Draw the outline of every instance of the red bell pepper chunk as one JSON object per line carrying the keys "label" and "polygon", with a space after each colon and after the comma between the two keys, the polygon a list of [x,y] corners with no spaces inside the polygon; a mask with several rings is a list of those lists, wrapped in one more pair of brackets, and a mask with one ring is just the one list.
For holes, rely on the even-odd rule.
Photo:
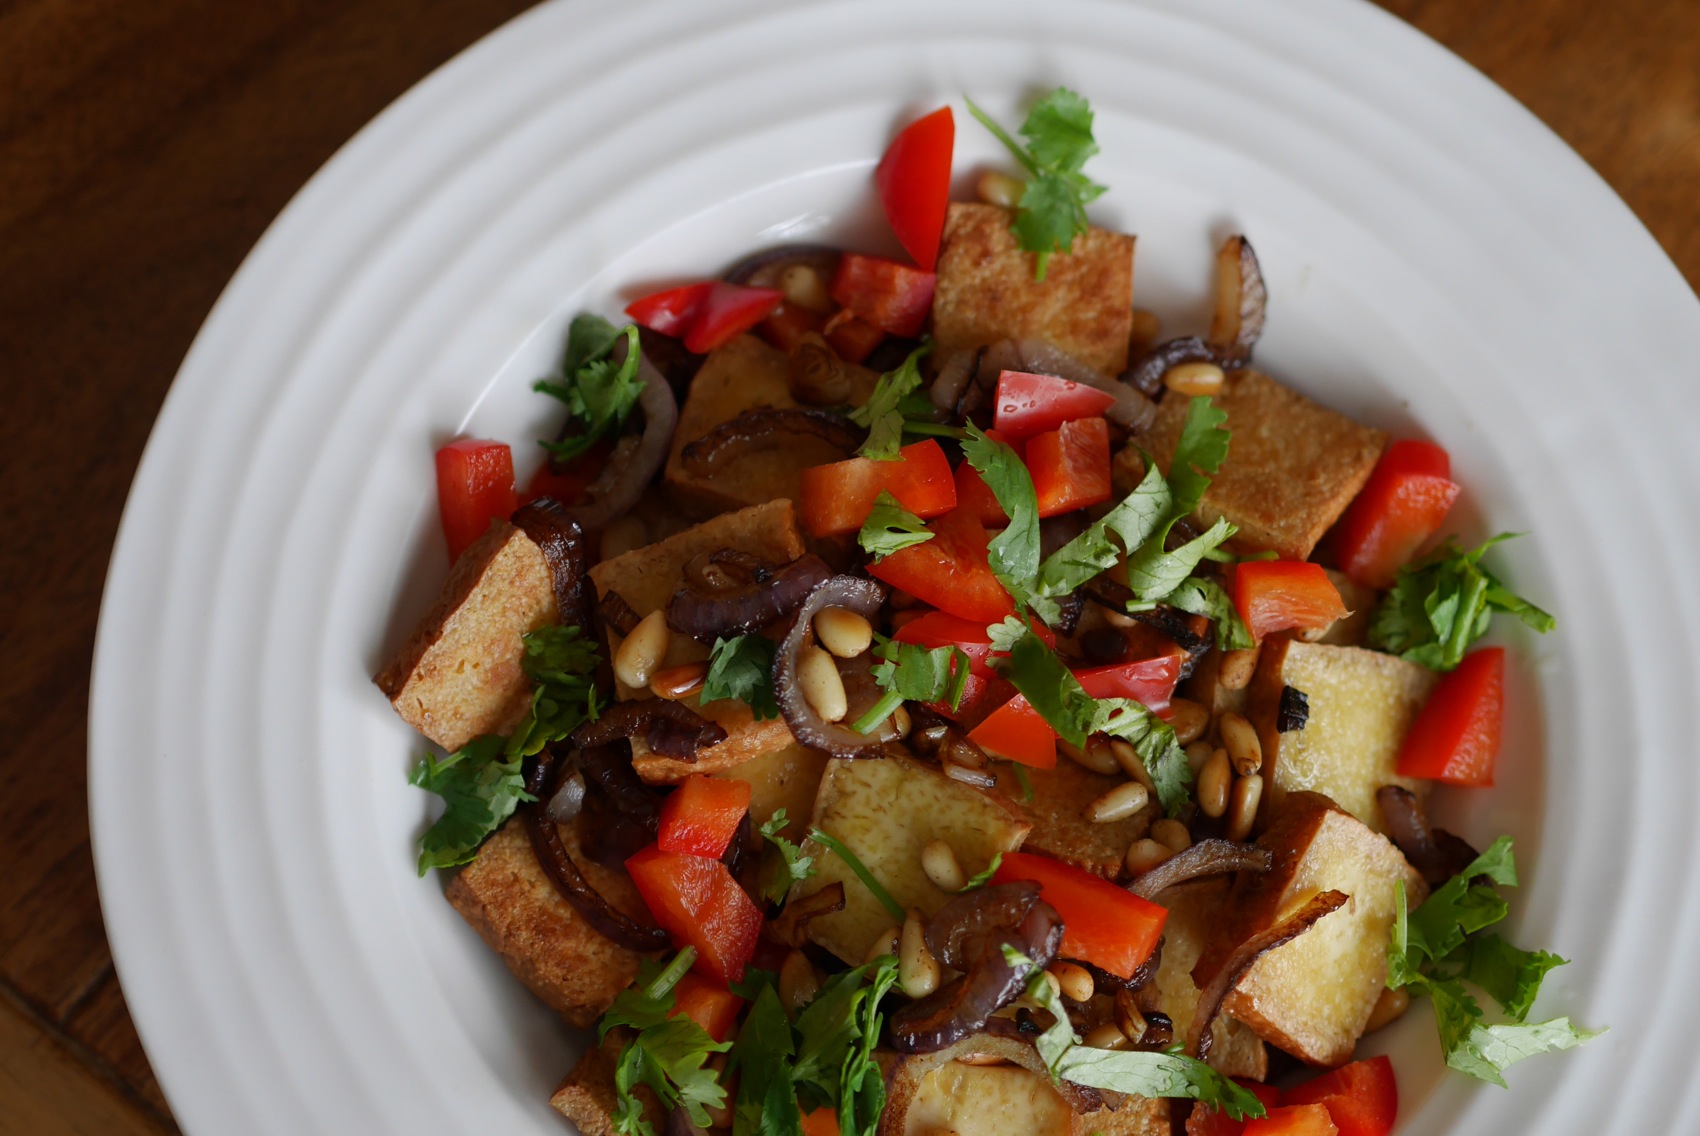
{"label": "red bell pepper chunk", "polygon": [[[1187,1119],[1186,1136],[1242,1136],[1248,1121],[1232,1119],[1221,1109],[1200,1102],[1194,1105]],[[1280,1099],[1280,1092],[1272,1086],[1242,1078],[1234,1078],[1235,1083],[1255,1095],[1266,1111],[1275,1107]]]}
{"label": "red bell pepper chunk", "polygon": [[889,334],[904,338],[914,338],[922,332],[932,305],[936,279],[934,273],[886,259],[853,253],[844,253],[830,288],[832,298],[867,323]]}
{"label": "red bell pepper chunk", "polygon": [[991,754],[1033,768],[1050,769],[1055,767],[1057,759],[1057,733],[1023,695],[1017,694],[996,709],[968,734],[969,739]]}
{"label": "red bell pepper chunk", "polygon": [[668,289],[639,298],[626,307],[625,312],[636,323],[651,330],[677,338],[683,338],[694,322],[715,282],[705,281],[699,283]]}
{"label": "red bell pepper chunk", "polygon": [[935,534],[930,540],[898,550],[867,568],[869,574],[941,610],[985,624],[996,623],[1015,613],[1015,603],[989,567],[986,531],[979,521],[959,508],[938,518],[927,527]]}
{"label": "red bell pepper chunk", "polygon": [[674,987],[674,1008],[669,1017],[686,1017],[697,1023],[717,1042],[725,1041],[735,1032],[738,1016],[744,1000],[725,987],[692,972],[687,972]]}
{"label": "red bell pepper chunk", "polygon": [[666,931],[677,947],[693,946],[699,954],[694,969],[724,985],[741,979],[758,943],[763,914],[721,861],[698,856],[667,852],[652,844],[625,861],[628,872],[658,925]]}
{"label": "red bell pepper chunk", "polygon": [[1132,662],[1074,671],[1085,692],[1095,698],[1131,698],[1158,713],[1167,711],[1180,675],[1181,660],[1178,654],[1169,653]]}
{"label": "red bell pepper chunk", "polygon": [[1160,938],[1168,910],[1139,897],[1102,878],[1047,856],[1017,852],[1005,854],[991,881],[996,884],[1030,880],[1040,884],[1042,899],[1056,909],[1065,924],[1060,957],[1082,959],[1123,978],[1129,978],[1150,957]]}
{"label": "red bell pepper chunk", "polygon": [[926,520],[949,512],[957,506],[954,477],[941,446],[931,438],[902,448],[896,461],[878,461],[860,457],[803,469],[800,474],[799,513],[804,527],[816,537],[857,531],[866,520],[880,492],[890,492],[904,508]]}
{"label": "red bell pepper chunk", "polygon": [[496,521],[506,520],[518,506],[511,449],[507,444],[488,440],[462,439],[447,444],[436,452],[435,461],[440,516],[452,563]]}
{"label": "red bell pepper chunk", "polygon": [[828,1107],[823,1107],[801,1114],[801,1130],[802,1136],[841,1136],[841,1131],[836,1111]]}
{"label": "red bell pepper chunk", "polygon": [[1326,1108],[1341,1136],[1390,1136],[1396,1119],[1398,1102],[1397,1089],[1392,1063],[1385,1055],[1350,1064],[1323,1074],[1282,1094],[1282,1103],[1288,1105],[1322,1104]]}
{"label": "red bell pepper chunk", "polygon": [[994,399],[994,425],[1009,441],[1016,442],[1056,429],[1070,421],[1099,417],[1115,403],[1115,396],[1091,386],[1048,375],[1005,370],[999,376]]}
{"label": "red bell pepper chunk", "polygon": [[963,461],[956,467],[955,478],[958,507],[967,510],[984,525],[991,527],[1002,527],[1008,524],[1009,519],[1002,505],[976,469],[968,461]]}
{"label": "red bell pepper chunk", "polygon": [[1025,462],[1032,477],[1041,518],[1055,516],[1109,500],[1112,494],[1110,441],[1107,421],[1099,416],[1067,422],[1057,429],[1038,434],[1028,440],[1025,449]]}
{"label": "red bell pepper chunk", "polygon": [[747,782],[722,778],[713,778],[700,774],[687,777],[663,802],[660,816],[657,844],[663,851],[688,854],[718,859],[724,854],[749,807],[753,787]]}
{"label": "red bell pepper chunk", "polygon": [[954,141],[954,117],[948,105],[910,124],[892,141],[875,172],[875,183],[889,223],[902,246],[922,269],[931,272],[935,267],[948,205]]}
{"label": "red bell pepper chunk", "polygon": [[848,310],[842,310],[825,324],[822,333],[834,352],[847,363],[858,364],[863,363],[886,338],[886,332],[856,317]]}
{"label": "red bell pepper chunk", "polygon": [[1247,1121],[1242,1131],[1244,1136],[1338,1136],[1338,1131],[1327,1109],[1318,1103],[1271,1108],[1263,1118]]}
{"label": "red bell pepper chunk", "polygon": [[604,438],[599,440],[583,453],[567,461],[557,468],[553,461],[545,461],[535,472],[527,484],[519,503],[526,504],[543,497],[549,497],[563,504],[571,505],[579,501],[590,484],[599,476],[614,445],[613,438]]}
{"label": "red bell pepper chunk", "polygon": [[1450,479],[1450,461],[1445,449],[1423,440],[1397,441],[1385,451],[1364,486],[1336,526],[1333,536],[1335,554],[1341,569],[1354,580],[1371,588],[1391,587],[1398,572],[1439,529],[1462,488]]}
{"label": "red bell pepper chunk", "polygon": [[700,354],[708,353],[758,324],[778,307],[784,297],[781,291],[717,281],[707,281],[663,291],[640,298],[626,307],[626,314],[639,324],[652,330],[682,339],[687,350]]}
{"label": "red bell pepper chunk", "polygon": [[1453,672],[1443,675],[1406,735],[1396,764],[1401,776],[1431,779],[1467,786],[1492,786],[1500,746],[1504,709],[1504,648],[1488,647],[1468,653]]}
{"label": "red bell pepper chunk", "polygon": [[1246,561],[1234,567],[1232,589],[1235,606],[1254,638],[1260,639],[1273,632],[1282,630],[1322,628],[1348,614],[1341,597],[1321,566],[1306,561]]}

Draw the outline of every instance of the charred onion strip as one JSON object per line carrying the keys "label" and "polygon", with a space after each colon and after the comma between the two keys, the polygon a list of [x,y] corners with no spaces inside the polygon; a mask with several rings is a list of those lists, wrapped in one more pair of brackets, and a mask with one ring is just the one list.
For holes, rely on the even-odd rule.
{"label": "charred onion strip", "polygon": [[970,740],[960,726],[923,704],[913,703],[908,705],[914,728],[909,740],[909,747],[919,755],[933,758],[943,764],[949,764],[976,770],[985,769],[989,764],[990,758],[978,744]]}
{"label": "charred onion strip", "polygon": [[591,621],[594,599],[588,576],[589,554],[588,542],[584,530],[568,509],[552,498],[544,497],[527,504],[512,515],[512,521],[539,547],[550,570],[554,593],[559,611],[559,622],[568,626],[577,626],[587,638],[592,636],[594,627]]}
{"label": "charred onion strip", "polygon": [[781,642],[774,662],[773,683],[779,708],[796,741],[843,758],[875,756],[885,751],[877,738],[860,734],[846,726],[824,721],[809,704],[797,679],[800,657],[816,614],[828,607],[840,607],[872,619],[885,601],[885,588],[872,580],[841,574],[819,584],[796,611],[791,628]]}
{"label": "charred onion strip", "polygon": [[609,591],[600,602],[598,610],[604,626],[612,628],[622,636],[629,635],[642,619],[619,592]]}
{"label": "charred onion strip", "polygon": [[604,711],[599,718],[578,727],[571,736],[571,744],[582,749],[602,746],[622,738],[633,738],[644,732],[651,751],[666,756],[694,762],[699,750],[726,741],[727,731],[681,703],[653,697],[637,700],[618,702]]}
{"label": "charred onion strip", "polygon": [[811,552],[778,569],[757,568],[748,584],[728,591],[708,592],[687,584],[674,593],[667,608],[667,622],[674,630],[705,643],[755,632],[784,618],[802,606],[811,593],[832,577],[832,567]]}
{"label": "charred onion strip", "polygon": [[[647,359],[640,358],[638,374],[643,384],[637,403],[644,415],[644,427],[641,435],[627,435],[619,439],[601,472],[585,491],[586,501],[568,508],[569,513],[586,529],[599,530],[634,508],[649,483],[665,462],[677,422],[678,408],[672,388]],[[623,352],[623,342],[616,355]]]}
{"label": "charred onion strip", "polygon": [[1163,389],[1163,376],[1171,367],[1190,362],[1212,362],[1222,366],[1225,360],[1203,337],[1190,336],[1167,340],[1155,346],[1122,374],[1120,381],[1149,397],[1156,397]]}
{"label": "charred onion strip", "polygon": [[783,271],[793,266],[804,266],[812,268],[826,278],[824,283],[829,281],[835,272],[842,254],[836,247],[817,244],[790,244],[756,251],[740,259],[724,272],[722,278],[728,282],[757,287],[779,288]]}
{"label": "charred onion strip", "polygon": [[1148,871],[1127,887],[1127,891],[1153,902],[1159,894],[1169,888],[1199,878],[1236,871],[1268,872],[1273,865],[1273,854],[1269,849],[1250,844],[1235,843],[1224,839],[1205,839]]}
{"label": "charred onion strip", "polygon": [[1242,235],[1228,237],[1218,252],[1215,306],[1208,341],[1224,368],[1242,366],[1251,359],[1252,350],[1264,327],[1267,291],[1258,260],[1249,241]]}
{"label": "charred onion strip", "polygon": [[1431,887],[1437,887],[1468,866],[1478,853],[1464,840],[1445,830],[1430,828],[1419,801],[1411,792],[1397,785],[1384,785],[1377,790],[1377,798],[1389,836],[1411,864]]}
{"label": "charred onion strip", "polygon": [[841,415],[826,410],[761,408],[747,411],[714,427],[685,446],[680,453],[681,466],[689,472],[704,474],[710,472],[722,458],[770,441],[777,435],[807,435],[819,438],[849,455],[865,440],[866,432]]}
{"label": "charred onion strip", "polygon": [[816,917],[843,910],[846,905],[843,882],[833,882],[810,894],[787,902],[779,914],[764,925],[764,932],[772,941],[794,949],[801,949],[807,941],[807,923]]}

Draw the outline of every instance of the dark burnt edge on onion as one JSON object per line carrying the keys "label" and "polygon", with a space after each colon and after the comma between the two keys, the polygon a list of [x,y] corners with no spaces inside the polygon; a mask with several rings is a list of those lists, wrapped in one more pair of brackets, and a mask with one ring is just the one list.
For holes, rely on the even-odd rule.
{"label": "dark burnt edge on onion", "polygon": [[684,446],[680,453],[681,466],[690,473],[707,474],[726,451],[735,452],[775,434],[800,434],[814,436],[843,451],[848,458],[866,439],[866,431],[842,415],[828,410],[799,408],[764,408],[743,411],[735,417],[718,424]]}
{"label": "dark burnt edge on onion", "polygon": [[1468,842],[1445,830],[1430,827],[1421,803],[1412,792],[1399,785],[1384,785],[1377,789],[1376,798],[1389,837],[1430,887],[1438,887],[1468,866],[1479,855]]}
{"label": "dark burnt edge on onion", "polygon": [[1120,376],[1120,380],[1147,397],[1154,399],[1160,398],[1164,390],[1163,376],[1172,367],[1191,362],[1208,362],[1224,365],[1223,357],[1201,336],[1187,336],[1174,338],[1158,343],[1136,361]]}
{"label": "dark burnt edge on onion", "polygon": [[579,726],[570,737],[571,744],[582,749],[643,735],[648,745],[656,753],[686,761],[695,761],[700,750],[723,742],[728,737],[725,729],[681,703],[655,697],[617,702],[603,711],[599,718]]}
{"label": "dark burnt edge on onion", "polygon": [[811,893],[786,902],[778,914],[765,921],[762,933],[772,941],[793,949],[802,949],[807,943],[807,924],[814,918],[843,910],[846,903],[844,886],[841,881],[834,881]]}
{"label": "dark burnt edge on onion", "polygon": [[1254,844],[1239,843],[1217,838],[1202,840],[1146,872],[1126,887],[1129,892],[1149,901],[1155,901],[1156,897],[1169,888],[1198,879],[1230,872],[1248,871],[1261,874],[1269,871],[1273,864],[1273,851]]}
{"label": "dark burnt edge on onion", "polygon": [[629,635],[641,619],[625,598],[616,591],[610,590],[601,600],[598,606],[598,613],[605,627],[611,628],[622,636]]}
{"label": "dark burnt edge on onion", "polygon": [[585,489],[585,502],[568,507],[568,512],[587,529],[599,530],[634,507],[651,481],[666,462],[677,423],[678,405],[671,387],[640,351],[639,375],[643,382],[637,404],[644,414],[643,431],[637,435],[627,434],[619,438],[599,476]]}
{"label": "dark burnt edge on onion", "polygon": [[687,584],[676,591],[668,603],[666,619],[670,628],[705,644],[762,630],[797,611],[814,591],[833,576],[833,569],[814,553],[807,553],[786,565],[757,573],[747,585],[717,593],[701,591]]}
{"label": "dark burnt edge on onion", "polygon": [[552,497],[541,497],[513,512],[512,520],[541,551],[550,571],[553,591],[562,625],[579,627],[582,635],[588,637],[593,633],[592,618],[593,602],[588,570],[590,556],[588,539],[582,526],[566,507]]}
{"label": "dark burnt edge on onion", "polygon": [[1276,718],[1276,729],[1279,734],[1303,729],[1307,725],[1309,716],[1308,695],[1289,684],[1283,686],[1278,702]]}
{"label": "dark burnt edge on onion", "polygon": [[[825,270],[829,276],[844,253],[835,246],[812,243],[796,243],[775,246],[750,253],[738,259],[721,274],[722,279],[730,283],[751,286],[755,278],[765,270],[788,267],[794,264],[805,264],[819,272]],[[752,286],[778,287],[776,283]]]}
{"label": "dark burnt edge on onion", "polygon": [[872,580],[842,574],[827,579],[812,590],[792,617],[792,624],[776,651],[772,675],[773,688],[781,713],[797,742],[843,758],[873,757],[885,752],[884,743],[844,726],[822,720],[803,695],[797,680],[800,657],[816,614],[827,607],[842,607],[872,620],[886,600],[886,588]]}

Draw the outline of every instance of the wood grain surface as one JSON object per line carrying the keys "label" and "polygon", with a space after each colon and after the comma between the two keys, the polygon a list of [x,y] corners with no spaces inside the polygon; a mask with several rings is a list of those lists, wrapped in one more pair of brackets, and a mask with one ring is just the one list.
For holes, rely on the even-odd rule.
{"label": "wood grain surface", "polygon": [[[0,457],[0,737],[0,843],[10,858],[0,878],[0,1133],[154,1133],[174,1130],[115,982],[95,891],[85,804],[85,723],[90,662],[100,593],[121,508],[152,421],[196,329],[249,248],[304,181],[369,118],[447,58],[529,5],[521,0],[285,0],[0,0],[0,403],[10,430]],[[1693,286],[1700,283],[1700,10],[1695,0],[1384,0],[1384,7],[1446,44],[1517,97],[1598,169],[1651,229]]]}

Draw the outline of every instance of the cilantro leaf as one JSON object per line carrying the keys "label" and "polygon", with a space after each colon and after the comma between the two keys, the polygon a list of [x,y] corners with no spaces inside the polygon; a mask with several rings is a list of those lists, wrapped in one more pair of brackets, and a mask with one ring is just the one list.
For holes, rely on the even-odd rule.
{"label": "cilantro leaf", "polygon": [[1007,653],[1019,639],[1029,631],[1029,624],[1019,616],[1011,615],[998,624],[990,625],[986,628],[993,652]]}
{"label": "cilantro leaf", "polygon": [[[985,869],[968,879],[958,891],[959,894],[978,889],[986,885],[1002,864],[1004,854],[1000,851],[995,853]],[[1016,765],[1017,769],[1023,768]]]}
{"label": "cilantro leaf", "polygon": [[1540,1023],[1516,1024],[1473,1025],[1462,1042],[1447,1052],[1447,1064],[1457,1070],[1504,1087],[1503,1070],[1524,1059],[1542,1053],[1570,1049],[1598,1035],[1599,1031],[1588,1031],[1578,1028],[1565,1016]]}
{"label": "cilantro leaf", "polygon": [[772,816],[769,821],[758,828],[759,834],[775,847],[780,855],[782,870],[774,873],[763,894],[774,903],[783,903],[792,884],[812,877],[816,872],[813,857],[802,855],[800,847],[780,834],[789,822],[784,808],[779,808]]}
{"label": "cilantro leaf", "polygon": [[702,1027],[686,1016],[669,1017],[675,1005],[673,988],[695,960],[697,952],[687,946],[664,968],[650,959],[641,962],[638,985],[621,992],[598,1025],[599,1037],[605,1037],[612,1029],[623,1026],[637,1031],[620,1055],[615,1072],[617,1096],[615,1127],[629,1136],[654,1136],[654,1129],[645,1118],[642,1100],[632,1091],[640,1084],[648,1086],[666,1110],[681,1105],[697,1125],[708,1125],[707,1108],[724,1106],[726,1093],[714,1071],[704,1066],[710,1055],[728,1051],[732,1043],[716,1043]]}
{"label": "cilantro leaf", "polygon": [[1125,740],[1134,748],[1155,788],[1159,801],[1168,815],[1175,816],[1187,801],[1192,777],[1189,764],[1172,728],[1141,703],[1130,698],[1098,699],[1092,731]]}
{"label": "cilantro leaf", "polygon": [[1186,582],[1205,555],[1219,546],[1237,531],[1235,526],[1224,518],[1218,518],[1208,530],[1173,551],[1165,550],[1161,537],[1154,537],[1128,556],[1126,568],[1128,586],[1134,595],[1132,610],[1149,609],[1167,601],[1170,594]]}
{"label": "cilantro leaf", "polygon": [[932,648],[882,638],[872,654],[884,661],[872,665],[871,674],[877,686],[884,691],[881,697],[853,723],[851,728],[865,734],[873,730],[907,700],[948,703],[953,710],[960,704],[969,674],[969,659],[961,649],[950,645]]}
{"label": "cilantro leaf", "polygon": [[874,897],[891,915],[893,919],[901,922],[906,916],[905,910],[854,853],[844,844],[836,838],[816,827],[811,827],[808,834],[810,840],[839,856]]}
{"label": "cilantro leaf", "polygon": [[1019,604],[1029,604],[1049,623],[1060,615],[1055,601],[1035,595],[1030,584],[1040,571],[1040,531],[1037,498],[1031,476],[1018,454],[1010,446],[992,439],[978,427],[970,423],[962,446],[966,460],[979,473],[1009,517],[1009,525],[988,544],[988,559],[993,573]]}
{"label": "cilantro leaf", "polygon": [[1514,946],[1498,935],[1489,934],[1471,938],[1465,945],[1461,977],[1480,988],[1496,1001],[1514,1022],[1524,1022],[1546,973],[1568,961],[1555,954],[1543,950],[1527,951]]}
{"label": "cilantro leaf", "polygon": [[522,670],[536,683],[529,711],[508,739],[507,750],[520,757],[533,756],[549,743],[564,739],[580,725],[597,717],[598,708],[594,677],[600,655],[596,643],[584,637],[577,626],[546,626],[523,636]]}
{"label": "cilantro leaf", "polygon": [[800,1116],[792,1075],[795,1041],[792,1026],[773,983],[767,981],[754,996],[728,1060],[728,1074],[736,1073],[740,1079],[733,1120],[733,1133],[799,1132]]}
{"label": "cilantro leaf", "polygon": [[1164,603],[1192,614],[1205,616],[1214,623],[1217,650],[1251,649],[1256,643],[1224,587],[1211,578],[1193,576],[1184,581],[1165,597]]}
{"label": "cilantro leaf", "polygon": [[932,348],[932,343],[924,342],[908,355],[898,367],[880,377],[867,403],[851,411],[849,416],[852,421],[868,429],[868,437],[858,449],[857,455],[875,460],[889,461],[898,459],[906,420],[903,408],[904,400],[921,385],[922,379],[919,362]]}
{"label": "cilantro leaf", "polygon": [[779,710],[772,683],[772,670],[777,647],[772,640],[758,634],[747,634],[728,640],[717,637],[711,653],[709,668],[700,696],[702,702],[733,698],[749,705],[756,720],[778,718]]}
{"label": "cilantro leaf", "polygon": [[1038,593],[1048,596],[1064,595],[1115,565],[1124,553],[1140,548],[1156,533],[1170,511],[1172,491],[1154,464],[1148,464],[1146,473],[1137,487],[1099,520],[1045,559],[1039,570],[1036,586]]}
{"label": "cilantro leaf", "polygon": [[1503,533],[1468,551],[1451,539],[1428,556],[1400,570],[1393,587],[1374,613],[1368,635],[1369,645],[1436,670],[1448,671],[1456,667],[1470,646],[1486,632],[1494,612],[1512,615],[1542,634],[1554,628],[1554,617],[1510,591],[1497,577],[1479,564],[1484,554],[1495,545],[1518,534]]}
{"label": "cilantro leaf", "polygon": [[[617,332],[605,318],[583,313],[575,318],[569,330],[567,352],[558,381],[540,380],[533,384],[533,389],[562,401],[581,429],[560,441],[539,441],[555,460],[565,461],[583,454],[598,440],[621,430],[638,400],[643,385],[637,378],[641,356],[638,331],[634,323]],[[621,335],[626,339],[625,359],[616,368],[611,355]]]}
{"label": "cilantro leaf", "polygon": [[1177,519],[1190,514],[1198,507],[1214,476],[1218,473],[1228,454],[1231,434],[1223,426],[1227,419],[1227,413],[1214,405],[1209,396],[1194,396],[1190,402],[1167,480],[1173,494],[1172,516]]}
{"label": "cilantro leaf", "polygon": [[876,498],[869,515],[858,534],[858,542],[864,551],[871,555],[874,563],[899,550],[931,540],[935,534],[928,530],[920,518],[905,509],[889,491],[882,490]]}

